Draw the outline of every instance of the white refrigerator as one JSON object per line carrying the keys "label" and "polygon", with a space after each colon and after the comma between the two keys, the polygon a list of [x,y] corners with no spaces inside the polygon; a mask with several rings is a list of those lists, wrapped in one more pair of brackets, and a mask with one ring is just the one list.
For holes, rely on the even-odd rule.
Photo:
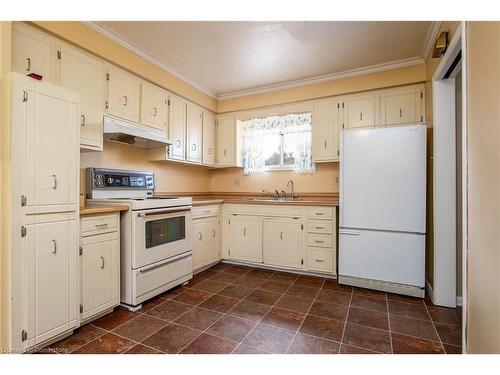
{"label": "white refrigerator", "polygon": [[341,139],[340,182],[339,245],[339,282],[346,284],[415,296],[423,297],[425,282],[425,232],[426,210],[426,125],[421,125],[403,126],[344,130]]}

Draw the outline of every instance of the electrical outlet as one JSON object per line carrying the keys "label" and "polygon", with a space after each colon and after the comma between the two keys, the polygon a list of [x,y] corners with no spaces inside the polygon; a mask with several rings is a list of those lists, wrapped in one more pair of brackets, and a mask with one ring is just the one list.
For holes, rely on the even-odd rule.
{"label": "electrical outlet", "polygon": [[235,178],[234,178],[233,182],[234,186],[240,186],[240,181],[238,177],[237,177]]}

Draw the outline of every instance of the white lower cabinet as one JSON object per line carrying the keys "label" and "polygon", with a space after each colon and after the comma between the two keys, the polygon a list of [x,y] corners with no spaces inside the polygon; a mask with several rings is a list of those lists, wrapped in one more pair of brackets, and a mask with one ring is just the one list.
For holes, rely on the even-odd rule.
{"label": "white lower cabinet", "polygon": [[118,305],[120,294],[119,271],[120,257],[119,234],[119,213],[86,216],[81,219],[80,272],[80,311],[82,321],[87,321]]}
{"label": "white lower cabinet", "polygon": [[295,268],[302,268],[302,240],[301,221],[297,218],[286,219],[278,218],[280,219],[265,218],[263,221],[263,263],[270,265],[283,266]]}
{"label": "white lower cabinet", "polygon": [[315,206],[242,205],[238,204],[224,204],[224,223],[222,243],[222,257],[226,259],[256,264],[262,264],[275,267],[335,275],[336,271],[336,209],[333,207]]}
{"label": "white lower cabinet", "polygon": [[193,219],[193,231],[194,235],[193,244],[193,264],[194,270],[196,270],[218,261],[220,258],[220,242],[219,217],[208,217],[210,218]]}

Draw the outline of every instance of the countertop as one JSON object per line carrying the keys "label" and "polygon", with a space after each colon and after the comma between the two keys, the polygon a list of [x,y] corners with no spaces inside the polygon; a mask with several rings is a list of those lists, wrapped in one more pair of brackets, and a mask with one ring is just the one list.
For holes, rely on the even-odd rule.
{"label": "countertop", "polygon": [[87,215],[94,214],[107,213],[124,211],[128,211],[129,207],[130,206],[124,205],[108,205],[102,204],[104,205],[88,205],[81,207],[80,208],[80,215]]}

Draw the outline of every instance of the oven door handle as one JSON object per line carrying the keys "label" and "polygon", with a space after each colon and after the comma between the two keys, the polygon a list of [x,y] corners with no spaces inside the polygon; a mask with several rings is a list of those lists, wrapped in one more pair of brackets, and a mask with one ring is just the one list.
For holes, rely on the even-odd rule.
{"label": "oven door handle", "polygon": [[192,209],[188,208],[190,209],[182,209],[166,210],[151,212],[142,212],[138,213],[138,217],[155,216],[169,214],[175,213],[186,212],[190,211]]}
{"label": "oven door handle", "polygon": [[140,273],[144,273],[155,269],[165,265],[176,261],[182,259],[192,256],[192,251],[188,251],[188,252],[169,258],[163,261],[153,265],[145,267],[139,270]]}

